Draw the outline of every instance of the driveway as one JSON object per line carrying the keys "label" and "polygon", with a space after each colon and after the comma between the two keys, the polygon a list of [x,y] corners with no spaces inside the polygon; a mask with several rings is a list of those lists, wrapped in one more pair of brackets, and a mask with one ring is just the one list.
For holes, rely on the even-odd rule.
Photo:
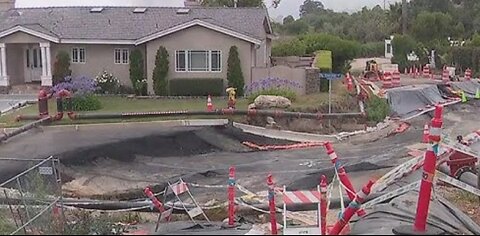
{"label": "driveway", "polygon": [[24,106],[29,102],[35,102],[37,99],[35,95],[0,95],[0,115],[4,114],[14,109]]}

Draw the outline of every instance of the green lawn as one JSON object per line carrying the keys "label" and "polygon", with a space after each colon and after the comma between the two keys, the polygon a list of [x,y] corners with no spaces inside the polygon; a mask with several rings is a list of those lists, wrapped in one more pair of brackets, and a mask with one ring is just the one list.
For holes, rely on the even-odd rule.
{"label": "green lawn", "polygon": [[[206,99],[138,99],[114,96],[99,97],[103,107],[99,110],[87,113],[109,113],[132,112],[165,111],[196,110],[206,110]],[[0,127],[8,127],[19,126],[27,122],[15,122],[15,117],[21,114],[26,115],[34,115],[38,114],[38,106],[35,104],[13,112],[0,117]],[[302,108],[317,107],[328,102],[328,93],[323,93],[319,94],[296,97],[298,99],[292,104],[292,108]],[[80,120],[72,121],[65,115],[62,121],[57,124],[74,124],[108,122],[123,122],[119,119],[99,120]],[[345,90],[340,83],[334,86],[334,91],[333,102],[345,97]],[[215,109],[227,108],[227,98],[211,98]],[[237,99],[237,109],[247,109],[248,103],[246,99]],[[49,113],[53,116],[56,112],[56,103],[54,99],[49,100]],[[172,119],[171,116],[166,118],[152,118],[130,119],[127,121],[146,121],[155,120]],[[177,117],[183,119],[188,117]],[[194,117],[197,118],[204,118],[202,117]]]}

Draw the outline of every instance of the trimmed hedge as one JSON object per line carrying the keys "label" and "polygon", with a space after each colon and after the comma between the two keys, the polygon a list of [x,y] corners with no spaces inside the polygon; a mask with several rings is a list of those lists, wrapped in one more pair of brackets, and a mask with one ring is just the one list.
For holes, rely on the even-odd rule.
{"label": "trimmed hedge", "polygon": [[173,79],[169,81],[170,91],[171,96],[205,96],[209,95],[214,96],[219,96],[223,95],[224,85],[224,80],[215,78],[216,79]]}

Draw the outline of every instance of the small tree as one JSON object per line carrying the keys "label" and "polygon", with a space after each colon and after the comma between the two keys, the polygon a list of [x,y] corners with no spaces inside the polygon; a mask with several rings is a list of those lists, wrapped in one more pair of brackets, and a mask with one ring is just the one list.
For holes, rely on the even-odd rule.
{"label": "small tree", "polygon": [[160,46],[158,50],[157,50],[155,62],[155,67],[153,71],[153,85],[154,91],[156,95],[167,95],[167,76],[169,69],[169,59],[168,61],[169,56],[168,52],[165,47],[161,46]]}
{"label": "small tree", "polygon": [[65,77],[70,76],[72,72],[70,68],[70,57],[68,53],[64,51],[59,51],[56,56],[56,60],[54,64],[53,80],[54,84],[55,84],[59,83],[63,81]]}
{"label": "small tree", "polygon": [[130,67],[129,69],[131,82],[136,94],[139,95],[146,95],[147,91],[146,90],[146,86],[144,76],[144,63],[143,56],[140,50],[136,49],[130,54]]}
{"label": "small tree", "polygon": [[238,96],[242,96],[244,92],[244,78],[243,73],[241,67],[241,62],[239,58],[238,49],[236,46],[232,46],[229,52],[227,73],[228,85],[237,89],[237,92]]}

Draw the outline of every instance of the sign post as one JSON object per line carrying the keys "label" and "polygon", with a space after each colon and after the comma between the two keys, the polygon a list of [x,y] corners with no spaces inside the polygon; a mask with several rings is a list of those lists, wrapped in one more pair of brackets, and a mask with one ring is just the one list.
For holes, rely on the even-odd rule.
{"label": "sign post", "polygon": [[[342,74],[328,73],[320,73],[320,78],[324,78],[328,80],[329,82],[329,88],[328,105],[328,114],[332,113],[331,112],[331,102],[332,84],[332,80],[337,80],[342,79]],[[331,121],[329,118],[329,126],[331,125]]]}

